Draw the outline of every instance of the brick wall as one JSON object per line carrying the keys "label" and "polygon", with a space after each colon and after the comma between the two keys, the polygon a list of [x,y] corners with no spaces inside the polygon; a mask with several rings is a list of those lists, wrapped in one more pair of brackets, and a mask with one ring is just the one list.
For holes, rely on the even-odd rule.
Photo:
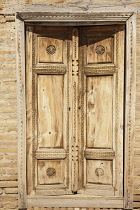
{"label": "brick wall", "polygon": [[0,209],[8,209],[13,208],[13,209],[17,208],[18,188],[17,189],[18,184],[17,171],[17,109],[16,88],[16,65],[15,60],[16,62],[15,38],[15,23],[12,18],[4,17],[4,15],[0,15]]}

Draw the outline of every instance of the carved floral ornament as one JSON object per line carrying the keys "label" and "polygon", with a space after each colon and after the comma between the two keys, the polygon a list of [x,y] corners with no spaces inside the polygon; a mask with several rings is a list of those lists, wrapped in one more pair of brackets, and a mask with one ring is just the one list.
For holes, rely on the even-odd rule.
{"label": "carved floral ornament", "polygon": [[51,55],[55,53],[56,51],[56,47],[54,45],[51,45],[47,46],[46,50],[48,54],[52,54]]}
{"label": "carved floral ornament", "polygon": [[104,175],[104,170],[101,168],[96,168],[95,173],[98,177],[100,177]]}
{"label": "carved floral ornament", "polygon": [[95,50],[96,54],[102,55],[102,53],[103,55],[105,51],[105,47],[101,45],[98,45]]}
{"label": "carved floral ornament", "polygon": [[46,174],[49,176],[54,176],[56,174],[56,170],[53,168],[49,168],[46,170]]}

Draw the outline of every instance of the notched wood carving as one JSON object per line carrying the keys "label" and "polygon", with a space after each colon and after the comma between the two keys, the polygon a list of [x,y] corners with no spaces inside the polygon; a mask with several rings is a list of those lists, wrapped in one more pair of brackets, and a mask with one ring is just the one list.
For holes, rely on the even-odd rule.
{"label": "notched wood carving", "polygon": [[72,144],[72,161],[78,161],[78,151],[79,153],[78,145],[74,146]]}
{"label": "notched wood carving", "polygon": [[85,158],[88,159],[111,159],[109,160],[114,159],[115,156],[115,152],[111,150],[107,151],[109,150],[105,150],[99,149],[100,150],[96,149],[94,150],[92,149],[86,149],[84,153]]}
{"label": "notched wood carving", "polygon": [[48,168],[46,171],[47,176],[52,176],[56,175],[56,170],[53,168]]}
{"label": "notched wood carving", "polygon": [[74,59],[76,60],[72,60],[72,76],[78,76],[78,60]]}
{"label": "notched wood carving", "polygon": [[100,55],[104,54],[105,50],[105,47],[101,45],[98,45],[95,50],[96,53]]}
{"label": "notched wood carving", "polygon": [[51,45],[47,46],[46,50],[48,54],[54,54],[56,51],[56,47],[54,45]]}
{"label": "notched wood carving", "polygon": [[96,168],[95,172],[96,176],[98,176],[99,177],[104,175],[104,170],[101,168]]}

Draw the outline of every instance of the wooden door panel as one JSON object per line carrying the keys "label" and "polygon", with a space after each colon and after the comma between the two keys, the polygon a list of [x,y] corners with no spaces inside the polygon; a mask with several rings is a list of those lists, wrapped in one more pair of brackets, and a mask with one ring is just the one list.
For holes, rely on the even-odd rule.
{"label": "wooden door panel", "polygon": [[33,55],[34,65],[38,68],[45,68],[48,66],[49,66],[51,70],[52,67],[56,67],[59,71],[59,67],[66,67],[67,63],[66,54],[66,40],[71,39],[71,28],[69,29],[70,31],[69,35],[67,27],[55,27],[57,28],[51,27],[43,27],[35,26],[34,29],[35,35],[34,33],[33,42],[33,49],[34,57]]}
{"label": "wooden door panel", "polygon": [[80,32],[79,69],[79,92],[80,96],[79,105],[81,107],[79,117],[80,124],[81,128],[79,141],[80,141],[81,148],[79,156],[80,161],[79,170],[79,193],[84,193],[103,196],[107,195],[116,196],[123,196],[123,130],[120,132],[120,128],[123,124],[123,105],[124,71],[124,26],[111,25],[113,26],[100,26],[80,28]]}
{"label": "wooden door panel", "polygon": [[38,184],[41,185],[48,185],[53,184],[51,185],[58,184],[64,184],[65,171],[65,167],[64,162],[63,160],[38,160]]}
{"label": "wooden door panel", "polygon": [[118,196],[122,198],[123,194],[123,113],[123,108],[124,68],[124,26],[114,25],[110,26],[78,27],[58,27],[30,26],[27,37],[27,63],[26,67],[27,117],[27,174],[28,194],[45,195],[49,195],[75,194],[80,193],[95,196]]}
{"label": "wooden door panel", "polygon": [[45,27],[36,26],[32,27],[28,27],[29,32],[27,34],[28,45],[26,54],[29,54],[27,64],[26,75],[27,87],[26,85],[27,97],[27,146],[28,144],[27,153],[27,172],[28,194],[47,195],[60,195],[69,193],[70,194],[72,193],[71,180],[71,154],[70,129],[71,131],[69,108],[72,100],[69,92],[70,82],[70,72],[72,64],[71,56],[72,57],[71,43],[72,39],[72,32],[70,28],[64,27]]}
{"label": "wooden door panel", "polygon": [[59,148],[63,147],[63,119],[64,111],[63,113],[64,99],[64,76],[62,75],[57,75],[59,76],[53,75],[39,75],[38,78],[38,147],[41,148]]}
{"label": "wooden door panel", "polygon": [[87,160],[87,184],[97,184],[112,185],[113,183],[113,165],[111,160]]}
{"label": "wooden door panel", "polygon": [[[92,66],[98,64],[102,65],[103,64],[114,64],[115,62],[115,54],[116,42],[114,34],[115,34],[117,30],[116,29],[114,26],[105,26],[99,27],[101,26],[95,26],[94,29],[89,27],[81,29],[82,41],[82,45],[86,46],[83,48],[85,49],[84,54],[85,54],[84,59],[84,65],[88,67],[88,66]],[[109,27],[112,29],[111,31],[109,28]]]}
{"label": "wooden door panel", "polygon": [[51,38],[53,37],[38,37],[38,62],[41,63],[62,63],[63,61],[63,40],[61,40],[61,37]]}
{"label": "wooden door panel", "polygon": [[92,77],[87,77],[87,147],[100,148],[112,148],[112,116],[113,96],[113,89],[112,76],[94,76]]}
{"label": "wooden door panel", "polygon": [[99,37],[97,34],[96,38],[94,37],[88,37],[87,40],[87,64],[98,63],[113,63],[113,46],[114,48],[113,41],[113,37],[108,37],[110,38],[104,37]]}

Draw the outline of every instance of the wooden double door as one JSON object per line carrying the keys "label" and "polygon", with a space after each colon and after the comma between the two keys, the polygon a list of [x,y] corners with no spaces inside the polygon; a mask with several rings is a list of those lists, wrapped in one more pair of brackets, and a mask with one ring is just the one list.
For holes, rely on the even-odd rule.
{"label": "wooden double door", "polygon": [[26,26],[26,83],[27,141],[27,190],[29,195],[33,194],[47,196],[55,195],[88,194],[99,196],[123,196],[123,143],[123,124],[124,118],[123,114],[124,100],[124,25],[78,27],[48,27],[47,26]]}

